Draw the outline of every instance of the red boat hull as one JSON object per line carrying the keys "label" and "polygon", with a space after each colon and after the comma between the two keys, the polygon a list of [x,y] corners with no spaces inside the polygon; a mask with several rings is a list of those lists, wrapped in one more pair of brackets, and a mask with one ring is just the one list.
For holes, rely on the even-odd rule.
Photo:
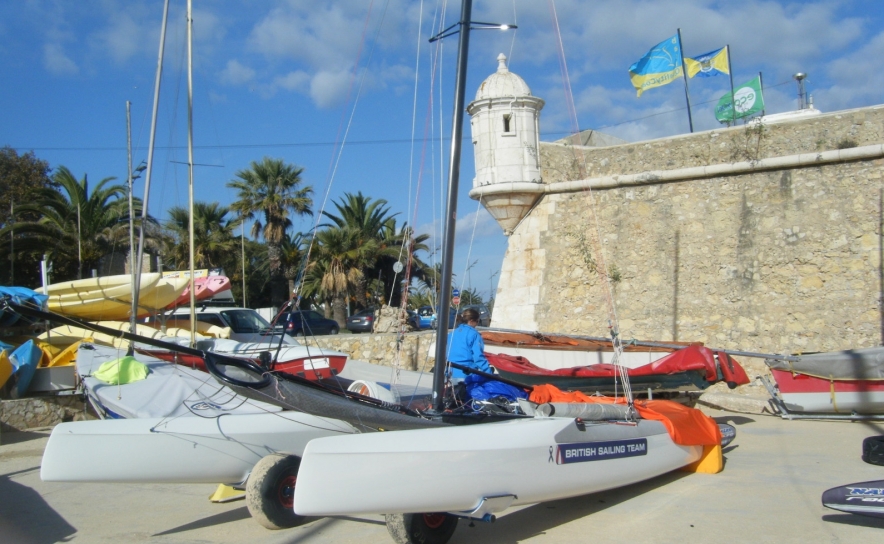
{"label": "red boat hull", "polygon": [[[314,380],[331,378],[342,371],[347,361],[347,356],[316,355],[287,361],[281,361],[276,363],[272,370],[301,376],[308,379]],[[171,362],[203,371],[207,371],[204,359],[200,357],[162,350],[138,350],[150,355]],[[257,358],[248,358],[258,363]]]}
{"label": "red boat hull", "polygon": [[884,414],[884,381],[876,380],[831,380],[782,370],[770,369],[778,386],[780,395],[787,408],[792,412],[860,414]]}

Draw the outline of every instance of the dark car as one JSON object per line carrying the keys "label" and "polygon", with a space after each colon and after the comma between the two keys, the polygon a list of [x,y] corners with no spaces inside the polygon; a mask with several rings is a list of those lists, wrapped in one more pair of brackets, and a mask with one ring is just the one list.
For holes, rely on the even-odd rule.
{"label": "dark car", "polygon": [[361,311],[347,318],[346,327],[349,331],[354,333],[365,332],[371,332],[375,321],[375,311],[372,307]]}
{"label": "dark car", "polygon": [[297,310],[283,315],[281,319],[284,320],[287,334],[294,336],[314,336],[330,334],[338,334],[340,328],[338,324],[335,320],[325,318],[318,312],[311,310]]}
{"label": "dark car", "polygon": [[489,327],[491,322],[491,314],[490,312],[485,304],[470,304],[460,308],[460,313],[467,309],[472,309],[476,310],[479,314],[479,321],[478,326]]}

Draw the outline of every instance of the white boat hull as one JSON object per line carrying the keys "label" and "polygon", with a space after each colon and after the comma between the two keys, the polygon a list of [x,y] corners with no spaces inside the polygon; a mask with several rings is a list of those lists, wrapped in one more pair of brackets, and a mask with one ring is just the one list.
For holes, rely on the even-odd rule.
{"label": "white boat hull", "polygon": [[867,391],[863,392],[837,392],[834,396],[831,392],[785,393],[779,393],[789,411],[797,412],[843,414],[884,414],[884,391]]}
{"label": "white boat hull", "polygon": [[[575,496],[609,489],[648,479],[684,466],[699,459],[704,449],[700,446],[680,446],[673,443],[662,424],[642,419],[636,426],[608,423],[588,424],[581,431],[573,418],[538,418],[435,429],[399,431],[317,439],[307,446],[300,467],[293,508],[298,515],[336,515],[443,512],[474,512],[487,498],[513,496],[512,501],[502,501],[498,510],[512,505],[527,504]],[[582,454],[569,457],[568,451]]]}
{"label": "white boat hull", "polygon": [[321,437],[356,432],[351,426],[341,421],[295,412],[232,415],[210,418],[192,417],[86,421],[60,424],[54,428],[44,452],[41,468],[41,478],[45,481],[65,482],[176,483],[237,483],[245,481],[256,463],[269,453],[282,452],[300,456],[310,440]]}

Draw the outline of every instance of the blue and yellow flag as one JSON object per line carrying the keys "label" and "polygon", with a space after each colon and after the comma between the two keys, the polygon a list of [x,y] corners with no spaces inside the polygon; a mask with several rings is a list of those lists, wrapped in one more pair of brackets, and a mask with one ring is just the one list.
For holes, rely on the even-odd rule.
{"label": "blue and yellow flag", "polygon": [[722,74],[730,74],[730,69],[728,59],[727,45],[717,50],[713,51],[691,58],[685,58],[684,61],[688,77],[692,78],[696,75],[703,77],[710,77]]}
{"label": "blue and yellow flag", "polygon": [[638,61],[629,68],[630,78],[632,83],[636,89],[638,98],[647,89],[665,85],[683,75],[681,48],[678,33],[670,38],[656,45]]}

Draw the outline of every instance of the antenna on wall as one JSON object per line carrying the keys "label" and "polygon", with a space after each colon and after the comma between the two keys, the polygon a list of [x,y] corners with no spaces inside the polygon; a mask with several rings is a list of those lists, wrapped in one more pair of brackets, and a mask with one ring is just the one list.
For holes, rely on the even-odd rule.
{"label": "antenna on wall", "polygon": [[804,81],[808,75],[800,72],[795,74],[794,74],[793,78],[797,81],[798,87],[798,109],[801,110],[806,109],[808,106],[806,98],[806,94]]}

